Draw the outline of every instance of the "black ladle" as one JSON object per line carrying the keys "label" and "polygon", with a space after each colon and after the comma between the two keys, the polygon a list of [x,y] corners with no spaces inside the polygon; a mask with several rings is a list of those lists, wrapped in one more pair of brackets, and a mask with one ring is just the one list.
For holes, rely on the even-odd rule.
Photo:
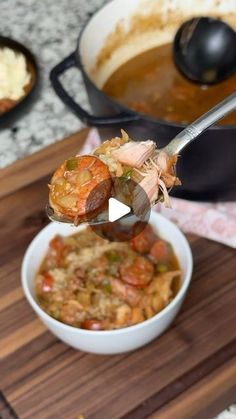
{"label": "black ladle", "polygon": [[182,24],[175,36],[173,46],[173,50],[174,60],[179,70],[188,78],[195,82],[203,84],[213,84],[222,81],[231,75],[236,72],[236,31],[223,21],[214,18],[204,17],[197,17],[189,20]]}

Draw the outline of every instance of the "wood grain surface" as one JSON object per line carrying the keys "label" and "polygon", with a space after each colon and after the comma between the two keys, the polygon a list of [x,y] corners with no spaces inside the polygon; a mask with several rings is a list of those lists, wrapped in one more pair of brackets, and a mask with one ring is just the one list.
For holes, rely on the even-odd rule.
{"label": "wood grain surface", "polygon": [[38,319],[23,296],[20,284],[20,270],[23,255],[31,240],[47,222],[44,209],[47,198],[47,183],[54,168],[60,161],[76,152],[87,134],[85,130],[2,170],[0,174],[1,183],[0,214],[0,355],[1,359],[0,400],[0,418],[8,408],[9,418],[36,419],[75,419],[82,415],[86,418],[107,419],[123,418],[138,419],[146,418],[171,419],[209,419],[236,400],[236,259],[235,250],[196,236],[189,236],[194,258],[194,272],[192,282],[182,310],[169,330],[158,339],[138,351],[122,355],[110,356],[98,356],[77,351],[62,343],[50,333]]}

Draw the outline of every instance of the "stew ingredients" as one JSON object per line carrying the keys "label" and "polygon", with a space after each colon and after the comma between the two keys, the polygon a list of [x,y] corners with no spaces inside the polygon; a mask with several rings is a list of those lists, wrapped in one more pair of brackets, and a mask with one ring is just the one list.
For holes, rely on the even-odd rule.
{"label": "stew ingredients", "polygon": [[[103,87],[103,91],[109,96],[123,105],[136,111],[168,122],[181,123],[190,123],[196,119],[217,103],[221,101],[236,90],[236,74],[223,82],[210,86],[203,86],[194,83],[185,78],[176,68],[172,56],[172,44],[166,44],[147,51],[126,62],[111,75]],[[221,120],[223,124],[236,124],[236,114],[235,112]]]}
{"label": "stew ingredients", "polygon": [[[143,199],[139,196],[144,191],[151,206],[158,200],[163,200],[166,206],[170,206],[168,188],[181,183],[176,176],[174,168],[178,156],[169,156],[164,150],[158,150],[155,143],[151,140],[139,142],[133,142],[123,130],[122,137],[116,137],[105,142],[95,149],[92,155],[70,157],[57,169],[52,178],[49,187],[49,202],[57,216],[70,220],[76,224],[93,219],[106,209],[109,197],[113,196],[130,206],[136,215],[142,212]],[[133,181],[132,186],[129,180]]]}
{"label": "stew ingredients", "polygon": [[49,247],[35,280],[37,298],[40,305],[49,315],[62,322],[75,327],[93,330],[107,330],[130,326],[146,320],[153,316],[169,304],[179,290],[181,273],[177,259],[170,244],[156,235],[150,225],[142,225],[142,231],[139,230],[141,221],[132,226],[138,232],[133,239],[127,242],[110,242],[97,236],[89,227],[73,235],[67,237],[55,236],[50,242]]}

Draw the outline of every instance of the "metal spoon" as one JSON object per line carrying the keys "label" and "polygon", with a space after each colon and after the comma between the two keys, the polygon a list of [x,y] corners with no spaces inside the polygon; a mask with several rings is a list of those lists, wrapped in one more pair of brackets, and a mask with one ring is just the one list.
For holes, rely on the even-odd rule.
{"label": "metal spoon", "polygon": [[[46,213],[46,214],[51,221],[59,223],[65,223],[69,224],[74,225],[72,221],[62,217],[57,216],[54,211],[52,207],[51,208],[49,204],[47,204],[45,209]],[[104,218],[99,217],[99,219],[95,219],[86,221],[82,223],[79,223],[79,225],[84,224],[96,225],[100,225],[109,222],[108,217],[108,213],[104,213]],[[134,215],[131,211],[130,213],[122,217],[122,220],[132,217],[134,217]]]}
{"label": "metal spoon", "polygon": [[184,22],[178,30],[175,36],[173,44],[173,54],[175,63],[178,68],[185,76],[193,81],[203,84],[211,84],[219,82],[236,72],[236,32],[226,23],[218,19],[206,17],[197,17]]}
{"label": "metal spoon", "polygon": [[[164,150],[167,154],[172,155],[178,154],[189,144],[208,128],[213,125],[218,121],[231,112],[236,110],[236,92],[225,98],[222,102],[221,102],[200,117],[195,121],[189,125],[183,130],[163,148],[160,150]],[[52,208],[47,204],[46,211],[47,215],[51,221],[53,221],[72,224],[72,221],[67,219],[58,217],[54,212]],[[105,219],[100,219],[100,216],[99,219],[89,220],[89,224],[93,225],[102,224],[108,222],[108,217]],[[128,218],[135,215],[131,213],[121,219]]]}

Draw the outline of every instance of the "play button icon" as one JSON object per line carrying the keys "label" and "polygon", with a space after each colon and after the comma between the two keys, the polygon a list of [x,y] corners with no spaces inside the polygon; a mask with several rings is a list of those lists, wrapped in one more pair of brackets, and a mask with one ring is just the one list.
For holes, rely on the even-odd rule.
{"label": "play button icon", "polygon": [[[131,179],[119,177],[112,177],[112,186],[109,197],[107,199],[107,189],[111,188],[107,181],[102,181],[93,188],[86,201],[86,205],[87,213],[90,214],[94,209],[96,202],[102,202],[101,206],[98,208],[99,212],[96,215],[98,223],[90,222],[88,218],[88,223],[93,231],[101,238],[114,242],[125,242],[131,240],[134,236],[140,234],[141,229],[144,229],[149,219],[151,209],[149,199],[144,189],[137,183]],[[137,232],[136,223],[139,223]]]}
{"label": "play button icon", "polygon": [[116,199],[111,197],[109,200],[108,205],[108,218],[109,222],[113,222],[118,220],[120,219],[131,212],[131,208],[123,203]]}

